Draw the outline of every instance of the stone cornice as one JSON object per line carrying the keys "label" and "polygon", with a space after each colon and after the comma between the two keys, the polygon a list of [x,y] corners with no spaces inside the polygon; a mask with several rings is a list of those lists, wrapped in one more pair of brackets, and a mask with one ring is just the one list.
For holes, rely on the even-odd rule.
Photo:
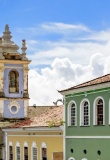
{"label": "stone cornice", "polygon": [[0,63],[4,63],[8,64],[6,63],[11,64],[17,64],[15,63],[22,64],[28,64],[32,61],[30,60],[12,60],[0,59]]}

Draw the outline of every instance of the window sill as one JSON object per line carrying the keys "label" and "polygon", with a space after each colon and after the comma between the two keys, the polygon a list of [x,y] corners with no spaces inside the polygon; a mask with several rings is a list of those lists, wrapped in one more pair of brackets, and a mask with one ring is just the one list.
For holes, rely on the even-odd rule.
{"label": "window sill", "polygon": [[80,125],[80,127],[90,127],[90,125]]}
{"label": "window sill", "polygon": [[95,125],[97,124],[93,125],[94,126],[105,126],[105,124],[99,125]]}
{"label": "window sill", "polygon": [[77,127],[77,125],[73,126],[75,125],[68,125],[68,127]]}

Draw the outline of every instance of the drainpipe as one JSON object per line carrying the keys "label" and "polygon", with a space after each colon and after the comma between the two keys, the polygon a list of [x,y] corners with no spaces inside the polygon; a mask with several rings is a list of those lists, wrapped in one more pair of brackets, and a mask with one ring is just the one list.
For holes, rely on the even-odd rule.
{"label": "drainpipe", "polygon": [[6,160],[8,160],[8,152],[7,139],[7,132],[6,134]]}
{"label": "drainpipe", "polygon": [[4,149],[3,153],[4,152],[3,156],[3,160],[8,160],[8,153],[7,140],[7,132],[4,132],[4,145],[5,145]]}

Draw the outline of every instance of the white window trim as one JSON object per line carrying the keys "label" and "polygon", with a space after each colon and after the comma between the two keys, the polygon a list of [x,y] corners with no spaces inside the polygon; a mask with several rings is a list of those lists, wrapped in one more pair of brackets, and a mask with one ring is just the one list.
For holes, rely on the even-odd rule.
{"label": "white window trim", "polygon": [[[20,146],[20,144],[17,140],[15,148],[15,156],[17,160],[17,147],[21,147]],[[20,160],[21,158],[21,154],[20,155]],[[20,152],[21,152],[21,148],[20,148]]]}
{"label": "white window trim", "polygon": [[67,160],[75,160],[75,158],[71,157]]}
{"label": "white window trim", "polygon": [[[77,126],[77,106],[75,101],[73,100],[69,102],[68,107],[68,115],[67,113],[68,117],[68,126]],[[74,103],[75,105],[75,114],[76,112],[75,121],[75,125],[71,125],[71,104]]]}
{"label": "white window trim", "polygon": [[31,152],[32,154],[31,153],[32,157],[31,155],[32,159],[33,160],[33,148],[36,148],[37,150],[37,160],[38,160],[38,151],[36,142],[32,142]]}
{"label": "white window trim", "polygon": [[[46,143],[44,142],[42,142],[41,147],[41,152],[40,150],[41,154],[40,152],[41,157],[40,155],[41,158],[40,159],[42,160],[42,148],[46,148],[47,149]],[[47,153],[47,155],[48,155],[48,154]]]}
{"label": "white window trim", "polygon": [[88,160],[85,158],[81,159],[84,160]]}
{"label": "white window trim", "polygon": [[110,98],[109,101],[109,115],[108,113],[109,121],[109,126],[110,124]]}
{"label": "white window trim", "polygon": [[96,104],[99,99],[102,99],[103,101],[103,125],[105,125],[105,102],[103,97],[99,96],[95,98],[93,106],[93,125],[97,125],[98,127],[97,122],[97,120],[96,115],[97,117],[96,113],[97,115],[96,110]]}
{"label": "white window trim", "polygon": [[[23,160],[24,160],[24,147],[28,147],[28,144],[25,140],[23,147]],[[28,152],[28,154],[29,154],[29,153]]]}
{"label": "white window trim", "polygon": [[13,146],[12,142],[10,140],[9,145],[9,146]]}
{"label": "white window trim", "polygon": [[8,160],[9,158],[9,147],[12,146],[13,147],[12,141],[9,141],[8,150]]}
{"label": "white window trim", "polygon": [[[88,99],[86,98],[84,98],[80,103],[80,126],[90,126],[90,103]],[[82,122],[82,116],[85,116],[83,115],[82,114],[82,104],[85,104],[83,103],[87,101],[88,103],[88,108],[89,116],[88,114],[89,118],[89,124],[87,125],[83,125]]]}

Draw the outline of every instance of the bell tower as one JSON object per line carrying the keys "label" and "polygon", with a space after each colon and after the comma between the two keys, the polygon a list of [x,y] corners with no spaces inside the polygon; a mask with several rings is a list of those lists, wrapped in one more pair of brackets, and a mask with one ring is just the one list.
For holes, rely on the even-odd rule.
{"label": "bell tower", "polygon": [[26,54],[26,41],[24,40],[22,40],[22,45],[21,49],[22,51],[21,55],[18,51],[19,47],[12,41],[11,40],[12,36],[8,25],[5,26],[5,32],[4,30],[3,35],[0,39],[0,115],[1,115],[6,119],[23,119],[27,117],[27,109],[29,105],[28,83],[28,64],[31,62],[27,59]]}

